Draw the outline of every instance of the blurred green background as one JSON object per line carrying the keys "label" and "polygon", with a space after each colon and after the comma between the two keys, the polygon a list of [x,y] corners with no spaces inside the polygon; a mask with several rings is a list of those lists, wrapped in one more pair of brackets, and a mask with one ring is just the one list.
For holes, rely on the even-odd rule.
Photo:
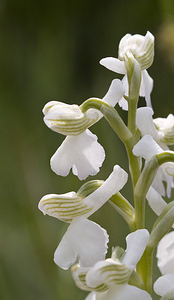
{"label": "blurred green background", "polygon": [[[52,0],[48,1],[34,0],[0,0],[0,66],[1,78],[0,82],[1,116],[0,120],[1,136],[1,167],[0,250],[0,299],[5,300],[55,300],[84,299],[87,294],[76,287],[71,277],[71,272],[59,269],[53,262],[53,253],[67,228],[67,224],[42,214],[37,207],[39,200],[44,194],[53,193],[63,193],[73,190],[77,191],[82,183],[72,174],[65,178],[61,178],[52,172],[49,166],[49,159],[61,143],[64,137],[49,130],[43,123],[42,108],[48,100],[58,100],[70,103],[80,103],[92,96],[103,97],[109,87],[111,80],[120,77],[99,65],[99,59],[108,56],[117,56],[117,52],[119,40],[128,32],[133,34],[138,33],[145,35],[147,30],[151,31],[156,37],[155,53],[155,62],[148,72],[155,80],[152,101],[156,116],[166,117],[169,113],[174,111],[173,95],[174,87],[174,1],[164,0],[125,0],[97,1],[93,0],[83,1],[60,1]],[[125,151],[118,139],[105,121],[101,121],[92,127],[92,132],[98,134],[99,140],[106,150],[107,157],[100,172],[95,179],[105,179],[111,172],[114,164],[119,163],[124,169],[128,169]],[[107,204],[93,215],[92,219],[108,230],[110,237],[110,248],[115,245],[125,246],[125,237],[128,233],[128,227],[117,213]],[[123,192],[131,201],[130,186],[129,182]],[[148,210],[148,219],[151,225],[156,217]],[[126,113],[119,109],[121,115],[126,122]],[[154,280],[160,273],[155,268]]]}

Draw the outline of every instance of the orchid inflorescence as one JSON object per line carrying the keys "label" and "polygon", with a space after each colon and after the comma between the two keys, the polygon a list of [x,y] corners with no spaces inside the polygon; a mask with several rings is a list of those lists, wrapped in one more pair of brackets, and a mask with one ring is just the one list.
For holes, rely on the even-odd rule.
{"label": "orchid inflorescence", "polygon": [[[67,176],[71,170],[80,180],[84,180],[90,175],[94,176],[98,173],[105,158],[104,148],[99,144],[98,139],[88,128],[100,120],[103,116],[123,143],[126,148],[133,191],[134,204],[132,205],[120,192],[128,179],[128,175],[119,165],[115,165],[112,172],[106,180],[94,180],[84,183],[77,192],[68,192],[64,194],[47,194],[39,201],[39,208],[43,213],[68,223],[68,228],[54,253],[54,261],[60,267],[66,270],[71,266],[73,278],[78,287],[89,292],[85,300],[110,300],[114,299],[123,300],[145,300],[152,299],[152,290],[163,299],[174,299],[174,233],[172,229],[174,222],[174,201],[165,202],[164,197],[171,198],[171,192],[174,185],[174,151],[170,150],[169,146],[174,144],[174,117],[171,113],[167,118],[153,118],[153,111],[151,103],[151,94],[153,86],[153,81],[146,70],[152,65],[154,57],[154,36],[148,31],[145,36],[126,34],[119,43],[118,58],[109,57],[101,59],[100,64],[110,70],[123,75],[122,80],[114,79],[111,84],[107,93],[102,99],[96,98],[91,98],[79,105],[71,105],[56,101],[50,101],[43,107],[44,121],[49,128],[58,133],[65,135],[65,139],[51,159],[51,169],[58,175]],[[117,210],[128,224],[130,231],[126,238],[127,248],[114,247],[110,258],[106,258],[109,237],[105,229],[88,218],[108,201]],[[149,205],[157,216],[150,233],[146,228],[145,221],[146,217],[145,210],[146,198]],[[152,282],[153,267],[152,262],[153,251],[157,246],[157,263],[162,276]],[[129,112],[127,126],[118,113],[115,107],[116,103]],[[146,106],[138,108],[139,95],[145,98]]]}

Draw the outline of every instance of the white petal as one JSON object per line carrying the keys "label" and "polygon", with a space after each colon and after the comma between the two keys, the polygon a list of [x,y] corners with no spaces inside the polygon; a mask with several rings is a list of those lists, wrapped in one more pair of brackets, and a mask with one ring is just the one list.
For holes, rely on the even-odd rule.
{"label": "white petal", "polygon": [[116,285],[110,288],[106,296],[106,300],[141,300],[152,300],[151,296],[145,291],[134,286],[126,284],[122,285]]}
{"label": "white petal", "polygon": [[71,168],[74,174],[78,176],[80,180],[86,179],[90,175],[95,175],[99,172],[99,168],[101,167],[103,162],[105,158],[105,153],[103,148],[97,141],[97,135],[92,134],[88,129],[81,134],[77,136],[67,136],[61,145],[51,159],[51,167],[54,172],[58,175],[67,176]]}
{"label": "white petal", "polygon": [[133,149],[133,153],[135,156],[139,156],[145,158],[143,159],[149,160],[155,155],[163,152],[162,148],[158,145],[150,135],[144,135],[141,140],[135,145]]}
{"label": "white petal", "polygon": [[122,264],[123,263],[133,270],[135,269],[136,265],[140,259],[143,254],[149,239],[149,232],[145,229],[142,229],[138,230],[134,231],[136,232],[131,233],[126,237],[127,247],[125,254],[122,260]]}
{"label": "white petal", "polygon": [[54,256],[54,260],[57,265],[63,269],[68,269],[76,260],[78,257],[79,262],[82,267],[90,267],[98,261],[104,259],[107,251],[108,236],[106,230],[105,230],[97,224],[84,218],[80,217],[81,218],[74,219],[68,228],[66,232],[56,250]]}
{"label": "white petal", "polygon": [[148,203],[152,209],[157,215],[158,216],[160,215],[167,204],[163,199],[161,196],[154,188],[150,187],[150,188],[146,196],[146,197],[148,201]]}
{"label": "white petal", "polygon": [[119,102],[119,105],[123,110],[128,111],[128,103],[124,97],[123,96]]}
{"label": "white petal", "polygon": [[115,106],[122,97],[124,95],[125,91],[124,85],[123,85],[122,81],[118,79],[114,79],[111,84],[107,93],[102,100],[103,101],[113,106]]}
{"label": "white petal", "polygon": [[173,273],[174,275],[174,231],[172,231],[164,236],[159,243],[157,249],[157,253],[156,255],[158,260],[157,264],[160,270],[163,275],[169,273]]}
{"label": "white petal", "polygon": [[[114,107],[122,97],[124,95],[125,91],[125,89],[122,81],[118,79],[114,79],[111,83],[111,84],[108,91],[104,97],[102,99],[103,102],[108,103],[108,104],[113,106]],[[94,119],[95,117],[97,112],[98,117],[97,120],[98,122],[103,116],[103,114],[95,109],[91,108],[93,109],[89,109],[86,113],[86,115],[90,120],[91,118]]]}
{"label": "white petal", "polygon": [[155,293],[161,296],[163,296],[174,289],[174,274],[166,274],[166,275],[159,277],[154,284],[154,289]]}
{"label": "white petal", "polygon": [[153,79],[151,78],[146,70],[143,70],[142,73],[142,80],[140,90],[140,95],[141,97],[145,97],[146,104],[148,107],[152,107],[151,103],[151,99],[150,97],[153,87]]}
{"label": "white petal", "polygon": [[125,63],[122,61],[116,58],[112,57],[108,57],[104,58],[100,60],[100,64],[107,68],[108,69],[117,73],[122,74],[126,74],[126,70]]}
{"label": "white petal", "polygon": [[153,114],[153,110],[149,107],[142,107],[137,109],[136,119],[136,123],[138,128],[143,136],[146,135],[150,135],[157,141],[159,140],[158,133],[156,128],[153,122],[153,117],[152,119]]}
{"label": "white petal", "polygon": [[105,202],[109,200],[111,196],[115,194],[120,190],[121,190],[127,181],[128,177],[128,175],[120,166],[116,165],[115,165],[113,169],[113,171],[110,175],[99,188],[92,193],[84,199],[85,203],[89,206],[94,206],[94,207],[93,211],[87,214],[86,217],[90,215],[100,208]]}

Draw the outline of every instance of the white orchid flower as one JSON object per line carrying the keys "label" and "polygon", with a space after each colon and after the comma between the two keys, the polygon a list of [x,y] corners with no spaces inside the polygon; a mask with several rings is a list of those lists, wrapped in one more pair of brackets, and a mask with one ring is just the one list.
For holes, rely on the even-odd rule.
{"label": "white orchid flower", "polygon": [[[78,105],[70,105],[56,101],[52,101],[47,103],[43,109],[44,121],[47,126],[54,131],[66,135],[66,137],[62,144],[51,158],[51,169],[58,175],[67,176],[72,168],[72,172],[81,180],[86,179],[89,175],[93,176],[97,174],[105,158],[105,152],[102,146],[98,143],[97,138],[88,128],[89,127],[96,122],[101,119],[102,115],[100,112],[94,109],[90,109],[85,113],[83,113]],[[102,100],[110,105],[115,106],[121,98],[125,91],[122,82],[117,79],[113,80],[107,93]]]}
{"label": "white orchid flower", "polygon": [[166,275],[159,277],[154,284],[154,290],[156,294],[163,297],[162,299],[167,300],[169,299],[172,300],[174,299],[174,274],[166,274]]}
{"label": "white orchid flower", "polygon": [[98,261],[93,267],[84,269],[79,266],[74,266],[72,269],[74,279],[77,285],[81,288],[85,290],[91,290],[92,292],[87,296],[86,300],[93,299],[101,299],[105,300],[112,299],[119,299],[117,300],[126,299],[151,299],[150,295],[146,292],[134,286],[128,284],[129,279],[131,274],[135,269],[138,262],[143,254],[149,239],[149,232],[145,229],[140,229],[128,235],[126,239],[127,244],[127,248],[125,252],[119,259],[114,257],[104,260]]}
{"label": "white orchid flower", "polygon": [[98,209],[124,186],[127,181],[128,175],[123,169],[116,165],[110,175],[99,188],[94,191],[83,198],[79,193],[72,192],[61,195],[53,194],[47,195],[42,198],[39,203],[39,208],[43,213],[57,218],[66,222],[70,222],[71,223],[63,237],[54,255],[54,260],[57,265],[64,269],[68,269],[76,260],[78,258],[79,262],[82,267],[89,267],[99,260],[104,259],[107,251],[108,236],[106,231],[97,224],[87,219],[91,215]]}
{"label": "white orchid flower", "polygon": [[[125,58],[127,54],[131,53],[139,64],[141,69],[142,79],[140,89],[140,96],[145,97],[146,103],[148,107],[151,107],[151,101],[150,96],[153,86],[153,79],[149,75],[146,69],[150,67],[153,61],[154,55],[154,36],[148,31],[145,36],[137,34],[133,35],[127,34],[122,38],[119,44],[118,54],[118,58],[110,57],[104,58],[100,60],[100,64],[104,66],[110,70],[120,74],[124,74],[123,81],[124,85],[126,89],[126,95],[128,95],[128,87],[127,72],[125,64]],[[119,102],[120,106],[127,111],[128,106],[126,101],[123,97]]]}
{"label": "white orchid flower", "polygon": [[[174,186],[173,178],[174,174],[174,163],[166,163],[159,167],[159,168],[152,184],[152,186],[160,195],[165,196],[165,190],[164,186],[163,181],[165,181],[167,185],[167,195],[170,199],[171,194],[171,190]],[[143,158],[147,161],[149,161],[152,157],[156,155],[164,152],[164,151],[155,141],[151,135],[146,135],[142,137],[142,139],[134,146],[133,151],[134,156],[139,156]]]}
{"label": "white orchid flower", "polygon": [[157,259],[157,264],[163,276],[164,275],[170,273],[174,274],[174,231],[170,231],[172,232],[167,233],[160,241],[157,248],[157,255],[156,253]]}

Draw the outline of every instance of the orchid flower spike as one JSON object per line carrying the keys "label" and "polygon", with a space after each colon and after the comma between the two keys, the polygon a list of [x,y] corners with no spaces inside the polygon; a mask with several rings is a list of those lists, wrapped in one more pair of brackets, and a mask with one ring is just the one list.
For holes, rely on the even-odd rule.
{"label": "orchid flower spike", "polygon": [[[159,167],[159,168],[152,184],[152,186],[160,195],[165,196],[165,190],[164,186],[163,181],[165,181],[167,185],[167,195],[170,199],[171,193],[171,191],[174,186],[173,175],[174,177],[174,163],[170,162],[168,162]],[[143,158],[147,161],[149,161],[152,157],[156,155],[164,152],[164,151],[155,141],[151,135],[146,135],[142,137],[142,139],[134,146],[133,151],[134,156],[139,156]]]}
{"label": "orchid flower spike", "polygon": [[[96,175],[99,171],[105,158],[105,152],[102,146],[97,142],[98,138],[88,128],[102,117],[101,113],[94,109],[90,109],[85,113],[83,113],[78,105],[70,105],[56,101],[52,101],[47,103],[43,109],[44,119],[45,124],[51,129],[66,136],[65,140],[63,142],[52,157],[50,162],[52,170],[58,175],[67,176],[72,168],[72,172],[81,180],[85,179],[90,175]],[[121,81],[117,79],[113,80],[107,93],[102,100],[103,101],[113,106],[120,100],[123,95],[125,90]]]}
{"label": "orchid flower spike", "polygon": [[[76,193],[72,192],[61,195],[53,194],[47,195],[42,198],[39,203],[39,208],[43,213],[67,222],[71,223],[67,230],[54,254],[54,260],[57,265],[64,269],[68,269],[75,262],[78,257],[80,266],[84,267],[88,267],[100,260],[104,259],[107,251],[108,236],[106,231],[97,224],[87,219],[91,215],[97,210],[124,186],[127,181],[128,175],[123,169],[116,165],[113,170],[113,171],[99,188],[96,181],[87,183]],[[91,193],[92,184],[94,192]]]}
{"label": "orchid flower spike", "polygon": [[128,282],[132,272],[134,271],[138,262],[143,254],[149,239],[149,232],[145,229],[140,229],[128,235],[126,239],[127,244],[127,248],[125,253],[123,249],[119,248],[119,250],[114,251],[111,258],[104,260],[98,261],[93,267],[89,268],[81,268],[78,264],[72,268],[73,277],[78,287],[85,290],[91,291],[91,292],[86,299],[101,299],[105,300],[112,299],[116,299],[120,300],[127,299],[151,299],[150,295],[146,292],[134,286],[128,284]]}
{"label": "orchid flower spike", "polygon": [[[125,62],[126,58],[131,55],[134,59],[139,65],[141,70],[142,78],[140,89],[140,96],[145,97],[146,103],[148,107],[151,107],[151,101],[150,96],[153,86],[153,80],[149,75],[146,70],[148,68],[152,65],[154,57],[154,36],[148,31],[145,36],[137,34],[133,35],[127,34],[122,38],[119,44],[118,54],[118,58],[110,57],[104,58],[100,60],[100,64],[104,66],[108,69],[115,72],[120,74],[124,74],[123,82],[126,89],[126,95],[128,95],[128,82],[126,66]],[[119,104],[124,110],[128,110],[128,106],[126,101],[123,97],[119,102]]]}

